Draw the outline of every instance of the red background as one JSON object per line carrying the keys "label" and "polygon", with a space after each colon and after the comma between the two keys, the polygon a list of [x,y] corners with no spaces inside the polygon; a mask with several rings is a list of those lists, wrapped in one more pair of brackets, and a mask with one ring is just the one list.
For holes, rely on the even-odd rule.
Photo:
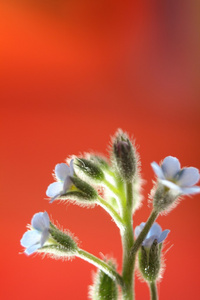
{"label": "red background", "polygon": [[[68,155],[93,150],[107,154],[106,149],[112,135],[119,126],[134,136],[141,155],[142,167],[142,175],[146,182],[144,189],[145,200],[142,209],[135,214],[134,225],[146,220],[151,210],[147,206],[147,197],[152,185],[153,173],[150,166],[151,161],[159,161],[169,154],[179,158],[183,166],[193,166],[200,167],[199,156],[199,63],[200,43],[199,38],[198,1],[88,1],[45,1],[1,0],[0,5],[0,69],[1,117],[1,287],[1,299],[81,299],[87,299],[88,285],[92,283],[91,273],[95,268],[77,258],[71,262],[62,262],[35,256],[28,257],[24,255],[19,242],[34,213],[45,210],[64,227],[75,233],[84,249],[98,256],[102,253],[112,255],[117,258],[121,270],[121,245],[118,231],[109,217],[101,208],[85,209],[72,205],[50,204],[45,199],[46,188],[52,181],[51,173],[56,163],[63,162]],[[200,195],[181,201],[174,211],[158,220],[164,229],[171,229],[165,250],[174,245],[165,255],[167,267],[162,281],[159,285],[160,299],[180,299],[197,298],[200,291],[199,284],[199,201]],[[136,279],[136,299],[148,299],[148,290],[145,284]]]}

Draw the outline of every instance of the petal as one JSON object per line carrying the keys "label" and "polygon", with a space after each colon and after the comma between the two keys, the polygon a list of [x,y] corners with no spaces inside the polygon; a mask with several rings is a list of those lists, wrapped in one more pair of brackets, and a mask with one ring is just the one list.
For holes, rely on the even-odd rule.
{"label": "petal", "polygon": [[62,194],[63,188],[63,183],[61,182],[55,182],[51,184],[50,184],[47,189],[46,194],[49,197],[53,197],[58,196],[61,192]]}
{"label": "petal", "polygon": [[40,243],[41,237],[41,233],[36,230],[30,230],[26,232],[25,232],[20,242],[23,247],[29,247],[38,243]]}
{"label": "petal", "polygon": [[164,230],[161,234],[159,238],[158,239],[158,243],[159,243],[163,242],[166,238],[170,231],[171,230]]}
{"label": "petal", "polygon": [[137,225],[135,229],[135,233],[136,239],[138,237],[145,225],[145,223],[143,222],[138,226]]}
{"label": "petal", "polygon": [[40,248],[40,244],[38,243],[36,244],[31,246],[27,248],[24,252],[28,255],[30,255],[36,251],[38,251],[36,250]]}
{"label": "petal", "polygon": [[180,171],[178,175],[177,182],[181,187],[187,187],[191,186],[195,184],[199,181],[200,177],[199,170],[197,168],[191,167],[187,167],[189,168],[184,168]]}
{"label": "petal", "polygon": [[50,221],[48,213],[46,211],[43,213],[43,217],[44,223],[46,228],[49,228],[49,225]]}
{"label": "petal", "polygon": [[32,219],[31,224],[33,228],[39,231],[43,231],[45,228],[49,228],[49,217],[47,213],[39,212],[34,215]]}
{"label": "petal", "polygon": [[69,166],[70,170],[70,176],[73,176],[74,174],[74,160],[73,158],[70,162],[70,168]]}
{"label": "petal", "polygon": [[156,238],[155,236],[151,236],[151,237],[145,239],[142,244],[144,247],[149,248],[151,247],[153,243]]}
{"label": "petal", "polygon": [[146,237],[146,239],[150,238],[151,236],[155,236],[154,240],[155,239],[158,239],[162,232],[162,229],[158,223],[154,223],[150,229]]}
{"label": "petal", "polygon": [[49,231],[47,227],[42,233],[40,244],[41,246],[42,247],[48,238],[49,236]]}
{"label": "petal", "polygon": [[70,174],[70,168],[64,163],[60,163],[62,164],[57,164],[55,168],[55,174],[57,178],[58,179],[62,181],[64,181],[69,174]]}
{"label": "petal", "polygon": [[174,157],[170,156],[169,156],[164,159],[162,164],[161,167],[163,171],[164,175],[166,179],[170,179],[174,178],[176,174],[180,171],[180,163],[178,159]]}
{"label": "petal", "polygon": [[158,178],[163,179],[165,179],[164,174],[161,167],[155,162],[152,162],[151,165],[153,169],[153,170]]}
{"label": "petal", "polygon": [[176,184],[168,180],[160,180],[161,183],[165,186],[173,190],[177,190],[175,191],[182,193],[181,190],[183,189]]}
{"label": "petal", "polygon": [[69,175],[65,180],[64,182],[63,189],[63,193],[66,193],[69,189],[72,184],[72,182],[70,178],[69,179]]}
{"label": "petal", "polygon": [[184,188],[186,187],[181,188],[182,194],[188,195],[191,194],[196,194],[200,193],[200,187],[196,186],[192,187]]}

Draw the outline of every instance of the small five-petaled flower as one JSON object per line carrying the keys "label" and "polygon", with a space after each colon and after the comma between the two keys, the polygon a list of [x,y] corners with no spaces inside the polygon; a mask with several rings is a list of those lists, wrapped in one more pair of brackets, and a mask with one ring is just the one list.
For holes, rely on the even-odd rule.
{"label": "small five-petaled flower", "polygon": [[71,182],[70,176],[73,176],[74,174],[73,162],[73,158],[70,162],[70,166],[64,163],[57,164],[55,168],[55,176],[57,181],[49,185],[46,192],[46,195],[51,198],[51,201],[49,202],[52,202],[57,198],[63,195],[69,190],[72,185],[72,180]]}
{"label": "small five-petaled flower", "polygon": [[[170,230],[166,229],[167,230],[162,231],[162,229],[158,223],[154,223],[150,229],[147,235],[142,244],[145,248],[151,248],[152,244],[156,239],[158,244],[163,242],[166,238]],[[135,234],[136,238],[137,238],[143,229],[146,223],[144,222],[143,222],[138,226],[136,226],[135,230]]]}
{"label": "small five-petaled flower", "polygon": [[43,246],[48,239],[49,237],[49,230],[50,222],[49,217],[47,212],[39,212],[34,215],[31,221],[30,231],[25,232],[21,240],[21,245],[26,248],[25,252],[28,256],[29,255],[33,253]]}
{"label": "small five-petaled flower", "polygon": [[197,168],[191,167],[186,167],[181,169],[179,160],[176,157],[168,156],[163,161],[161,165],[159,165],[155,162],[152,162],[151,165],[159,181],[160,182],[165,186],[174,191],[175,193],[180,194],[184,194],[186,195],[200,193],[200,187],[194,185],[199,181],[200,177],[199,171]]}

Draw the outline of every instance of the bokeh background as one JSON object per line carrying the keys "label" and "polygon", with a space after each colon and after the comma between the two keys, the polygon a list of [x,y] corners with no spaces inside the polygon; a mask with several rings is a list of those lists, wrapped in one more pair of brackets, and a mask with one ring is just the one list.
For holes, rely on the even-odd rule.
{"label": "bokeh background", "polygon": [[[0,0],[0,54],[1,142],[1,205],[1,280],[0,297],[5,300],[22,299],[69,299],[82,300],[87,299],[88,287],[92,282],[92,273],[96,268],[77,258],[68,262],[57,261],[34,255],[30,257],[25,256],[19,242],[34,213],[45,210],[51,215],[53,220],[75,233],[84,249],[98,256],[107,254],[115,256],[121,271],[121,245],[118,231],[108,215],[101,208],[85,209],[74,205],[48,204],[45,193],[46,189],[53,179],[51,174],[56,163],[64,162],[65,158],[72,154],[93,150],[108,155],[107,150],[111,135],[120,127],[135,137],[141,157],[142,167],[142,175],[145,180],[143,208],[135,214],[134,225],[146,220],[150,212],[147,202],[148,194],[152,186],[153,173],[149,164],[154,160],[158,162],[166,156],[171,155],[178,157],[183,166],[195,166],[200,168],[199,151],[199,121],[200,104],[199,97],[200,45],[199,0],[152,1],[70,0],[66,1],[42,0]],[[159,286],[160,300],[197,298],[200,292],[199,281],[199,225],[200,195],[182,201],[176,209],[166,216],[158,217],[163,229],[171,229],[165,248],[165,262],[167,266],[163,279]],[[149,299],[149,294],[147,286],[136,279],[136,299]]]}

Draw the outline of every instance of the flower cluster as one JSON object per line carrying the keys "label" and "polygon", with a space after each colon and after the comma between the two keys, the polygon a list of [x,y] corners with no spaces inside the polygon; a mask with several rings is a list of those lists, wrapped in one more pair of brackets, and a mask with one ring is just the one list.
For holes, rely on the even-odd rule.
{"label": "flower cluster", "polygon": [[96,266],[98,270],[89,294],[92,300],[99,299],[117,300],[121,295],[117,286],[121,286],[122,299],[133,299],[133,286],[136,255],[138,259],[138,267],[142,277],[150,287],[152,299],[156,299],[156,284],[159,279],[162,268],[162,246],[170,231],[169,229],[162,230],[159,224],[155,222],[158,216],[174,208],[181,196],[200,193],[200,187],[196,185],[200,178],[199,169],[192,167],[181,168],[178,158],[170,156],[164,158],[160,165],[155,162],[150,163],[157,178],[151,193],[153,202],[152,211],[147,221],[142,223],[134,229],[132,220],[137,208],[140,207],[141,200],[142,180],[140,176],[140,166],[139,157],[134,144],[125,132],[118,130],[112,139],[112,144],[110,148],[110,159],[92,153],[71,159],[69,165],[65,163],[60,163],[55,166],[54,175],[55,181],[48,186],[46,192],[51,204],[54,200],[71,201],[77,205],[94,207],[99,204],[111,217],[120,230],[123,252],[123,259],[122,274],[118,273],[114,258],[101,259],[78,247],[76,238],[68,231],[61,231],[51,222],[47,212],[39,212],[34,215],[28,230],[21,239],[21,245],[25,248],[24,252],[28,255],[39,252],[50,254],[51,257],[62,258],[76,256],[89,262]]}

